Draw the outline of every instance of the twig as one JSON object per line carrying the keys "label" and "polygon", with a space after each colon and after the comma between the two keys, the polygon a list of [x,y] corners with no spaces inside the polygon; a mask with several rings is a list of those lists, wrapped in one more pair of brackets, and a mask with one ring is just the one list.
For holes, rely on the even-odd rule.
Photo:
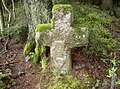
{"label": "twig", "polygon": [[13,17],[15,20],[15,11],[14,0],[12,0],[12,4],[13,10]]}
{"label": "twig", "polygon": [[114,85],[116,77],[114,74],[111,79],[111,84],[110,89],[114,89]]}
{"label": "twig", "polygon": [[9,37],[8,37],[4,45],[4,53],[3,54],[7,52],[7,46],[9,41]]}
{"label": "twig", "polygon": [[[116,77],[116,74],[114,73],[111,79],[111,82],[110,89],[114,89]],[[116,59],[116,52],[113,52],[113,58]]]}

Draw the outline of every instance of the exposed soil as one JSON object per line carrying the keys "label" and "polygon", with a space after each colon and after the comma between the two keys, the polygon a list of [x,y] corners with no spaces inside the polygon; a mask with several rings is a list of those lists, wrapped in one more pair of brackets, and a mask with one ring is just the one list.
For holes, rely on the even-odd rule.
{"label": "exposed soil", "polygon": [[[39,83],[40,74],[41,70],[41,65],[39,64],[34,64],[30,61],[26,62],[24,57],[23,54],[23,50],[25,43],[17,43],[11,39],[10,39],[7,46],[7,52],[3,54],[1,53],[3,53],[2,49],[4,48],[0,48],[0,71],[2,72],[6,70],[6,69],[10,69],[12,73],[12,77],[14,80],[13,84],[12,84],[9,86],[7,86],[7,89],[38,89],[37,87]],[[91,77],[94,79],[98,79],[101,80],[101,87],[103,81],[106,80],[109,82],[111,81],[106,77],[107,72],[106,71],[108,67],[107,64],[100,60],[92,60],[86,59],[85,55],[80,50],[80,48],[75,48],[73,49],[72,50],[72,58],[73,66],[72,75],[77,77],[78,79],[82,80],[85,72]],[[101,88],[98,89],[109,89],[109,83],[108,85]],[[4,41],[1,41],[0,46],[3,47]],[[115,89],[119,89],[118,87]]]}
{"label": "exposed soil", "polygon": [[6,71],[4,70],[9,69],[11,70],[13,75],[12,76],[13,80],[14,78],[14,82],[11,86],[7,86],[8,88],[9,89],[35,89],[35,87],[39,81],[40,76],[41,66],[40,64],[34,64],[31,62],[30,61],[26,62],[24,57],[23,54],[23,50],[25,43],[24,44],[18,43],[16,43],[12,40],[10,40],[7,46],[7,52],[3,54],[1,52],[0,57],[0,64],[2,64],[1,68],[0,66],[0,71]]}

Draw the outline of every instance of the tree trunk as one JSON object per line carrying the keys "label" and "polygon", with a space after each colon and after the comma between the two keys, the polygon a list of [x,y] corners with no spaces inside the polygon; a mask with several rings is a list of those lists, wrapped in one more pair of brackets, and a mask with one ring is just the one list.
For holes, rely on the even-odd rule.
{"label": "tree trunk", "polygon": [[28,24],[29,33],[28,34],[28,39],[30,37],[34,37],[35,33],[34,32],[34,28],[32,22],[31,9],[31,1],[29,0],[24,0],[24,3],[26,15]]}
{"label": "tree trunk", "polygon": [[111,10],[113,6],[113,0],[102,0],[102,9],[105,10]]}
{"label": "tree trunk", "polygon": [[5,28],[4,18],[3,14],[2,1],[0,0],[0,28],[2,33],[4,26]]}
{"label": "tree trunk", "polygon": [[1,11],[0,14],[0,25],[1,33],[3,31],[3,27],[2,16]]}
{"label": "tree trunk", "polygon": [[51,10],[51,6],[52,7],[50,2],[52,1],[50,0],[24,0],[24,4],[27,18],[28,18],[28,26],[29,30],[28,39],[31,37],[34,37],[35,35],[35,26],[38,24],[42,23],[46,23],[50,22],[50,15],[49,10],[50,12],[49,7]]}
{"label": "tree trunk", "polygon": [[13,12],[12,11],[13,15],[13,19],[15,19],[15,11],[14,0],[12,0],[12,8],[13,6],[12,10]]}
{"label": "tree trunk", "polygon": [[114,3],[114,7],[120,6],[120,0],[114,0],[113,5]]}

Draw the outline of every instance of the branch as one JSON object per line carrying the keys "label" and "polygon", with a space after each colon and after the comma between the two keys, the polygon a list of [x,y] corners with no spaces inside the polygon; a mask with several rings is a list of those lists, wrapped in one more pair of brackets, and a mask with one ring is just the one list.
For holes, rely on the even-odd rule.
{"label": "branch", "polygon": [[13,12],[13,17],[15,20],[15,11],[14,0],[12,0],[12,4],[13,10],[12,8]]}
{"label": "branch", "polygon": [[3,5],[5,9],[8,13],[9,17],[8,22],[8,28],[9,26],[11,15],[10,11],[8,9],[5,4],[4,0],[2,0]]}

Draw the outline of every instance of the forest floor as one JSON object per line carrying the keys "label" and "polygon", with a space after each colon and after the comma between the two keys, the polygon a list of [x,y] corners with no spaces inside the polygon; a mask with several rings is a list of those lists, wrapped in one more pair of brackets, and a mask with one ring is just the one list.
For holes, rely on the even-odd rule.
{"label": "forest floor", "polygon": [[23,54],[23,50],[25,43],[23,44],[14,42],[13,40],[10,40],[8,45],[7,46],[7,52],[1,55],[0,56],[0,64],[4,65],[2,67],[1,65],[0,71],[11,70],[12,76],[14,82],[13,82],[12,86],[10,85],[7,86],[8,89],[35,89],[36,84],[39,82],[41,67],[39,64],[34,64],[31,62],[30,61],[26,62],[24,57]]}
{"label": "forest floor", "polygon": [[[12,77],[13,81],[9,86],[8,84],[6,89],[38,89],[39,85],[40,74],[41,70],[41,65],[39,64],[34,64],[30,61],[26,62],[25,57],[23,55],[23,50],[25,43],[18,43],[14,41],[11,39],[10,38],[7,47],[7,52],[3,54],[2,55],[2,50],[0,47],[0,72],[4,72],[6,70],[10,70],[11,74],[12,72]],[[85,73],[86,73],[91,77],[94,79],[98,79],[102,81],[101,82],[105,80],[106,81],[108,81],[108,84],[101,88],[99,89],[111,89],[109,88],[110,84],[110,79],[106,77],[107,73],[107,68],[108,68],[107,64],[103,63],[103,61],[99,60],[92,60],[86,59],[84,55],[80,50],[80,48],[75,48],[73,49],[72,50],[72,61],[73,65],[72,71],[72,75],[75,76],[81,80],[82,80]],[[1,41],[0,46],[1,48],[5,42],[6,41]],[[101,85],[102,87],[102,82]],[[120,88],[115,88],[118,89]],[[120,74],[119,72],[118,74]]]}

